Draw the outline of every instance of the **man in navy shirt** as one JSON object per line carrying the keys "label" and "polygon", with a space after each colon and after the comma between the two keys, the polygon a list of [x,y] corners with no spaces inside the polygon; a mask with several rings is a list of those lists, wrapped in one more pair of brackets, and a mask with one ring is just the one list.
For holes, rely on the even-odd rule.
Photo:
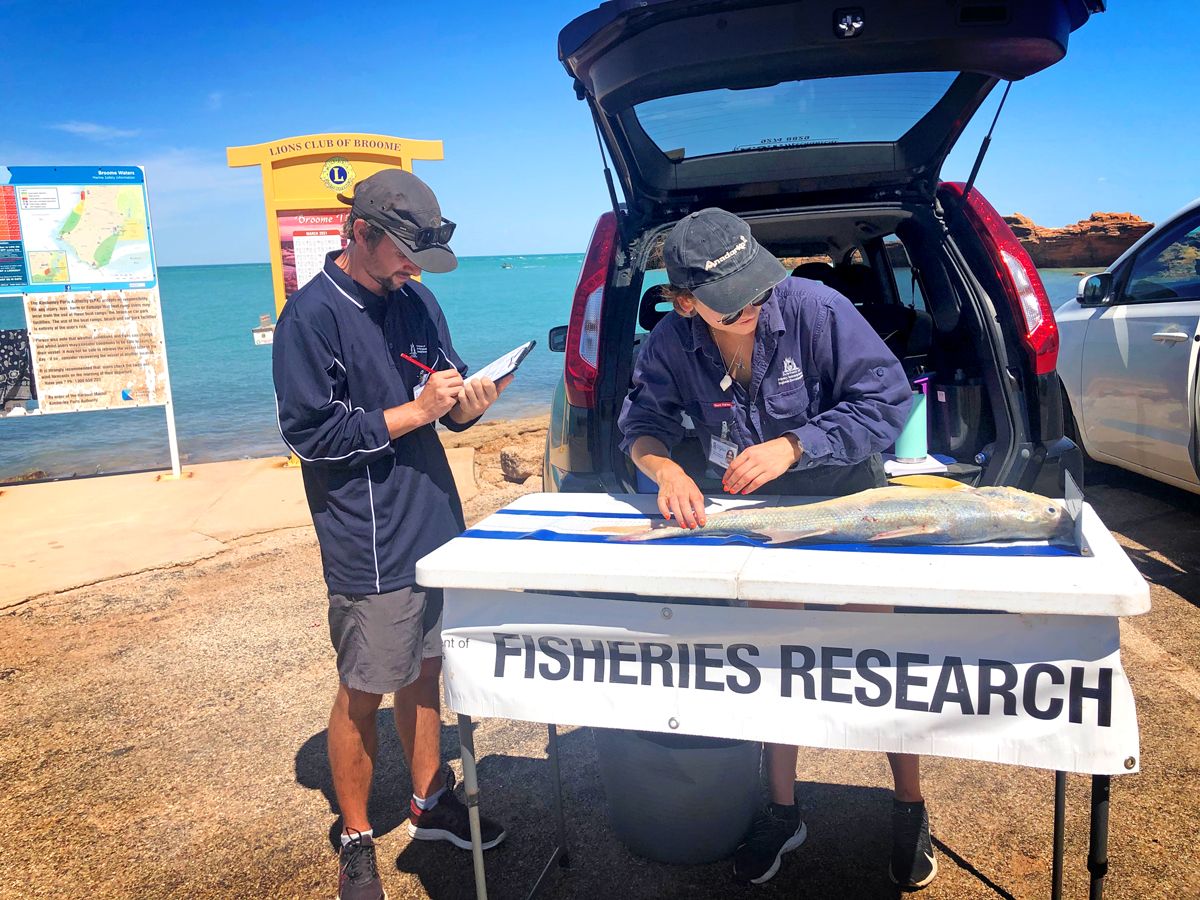
{"label": "man in navy shirt", "polygon": [[[467,368],[454,350],[445,318],[430,290],[412,279],[423,271],[448,273],[458,264],[448,244],[455,225],[443,219],[434,193],[412,173],[388,168],[358,183],[353,198],[338,197],[353,206],[344,226],[347,248],[328,254],[322,271],[288,300],[274,332],[273,369],[280,433],[299,460],[320,549],[329,598],[329,626],[337,657],[340,683],[328,726],[328,752],[343,825],[338,896],[341,900],[383,900],[367,806],[377,744],[376,713],[384,694],[394,693],[394,722],[411,771],[413,787],[409,833],[416,840],[446,840],[463,849],[471,848],[467,811],[455,795],[449,773],[440,772],[440,654],[441,592],[416,585],[415,562],[465,529],[461,506],[435,421],[456,432],[472,426],[512,380],[464,379]],[[485,850],[504,840],[504,828],[484,817],[482,827]]]}

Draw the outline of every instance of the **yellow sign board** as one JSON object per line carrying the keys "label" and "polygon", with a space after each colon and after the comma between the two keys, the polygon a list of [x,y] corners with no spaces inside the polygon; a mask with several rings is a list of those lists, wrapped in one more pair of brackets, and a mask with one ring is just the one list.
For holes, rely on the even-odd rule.
{"label": "yellow sign board", "polygon": [[226,148],[229,167],[261,166],[270,247],[277,316],[289,296],[320,271],[326,253],[344,246],[340,228],[350,208],[337,200],[337,193],[352,193],[353,185],[383,168],[402,168],[411,172],[414,160],[442,160],[442,141],[412,140],[371,134],[335,133],[295,137],[256,145]]}

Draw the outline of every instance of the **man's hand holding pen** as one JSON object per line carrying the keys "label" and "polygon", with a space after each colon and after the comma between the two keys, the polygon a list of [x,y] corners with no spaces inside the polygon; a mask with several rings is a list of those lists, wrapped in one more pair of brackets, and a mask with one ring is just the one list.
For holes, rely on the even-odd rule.
{"label": "man's hand holding pen", "polygon": [[405,354],[401,354],[403,359],[430,373],[421,393],[414,402],[418,407],[425,424],[435,421],[449,412],[455,423],[464,424],[482,415],[498,398],[513,380],[513,375],[506,376],[497,383],[486,377],[472,379],[466,382],[455,368],[437,371]]}
{"label": "man's hand holding pen", "polygon": [[435,421],[454,409],[463,393],[464,381],[457,369],[451,368],[430,374],[420,394],[414,402],[421,412],[425,424]]}

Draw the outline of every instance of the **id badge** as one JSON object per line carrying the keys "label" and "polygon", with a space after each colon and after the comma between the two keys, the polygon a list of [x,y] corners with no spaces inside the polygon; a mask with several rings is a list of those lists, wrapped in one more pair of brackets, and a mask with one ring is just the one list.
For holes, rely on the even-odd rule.
{"label": "id badge", "polygon": [[713,437],[710,444],[709,462],[723,469],[728,468],[738,453],[738,447],[731,442]]}

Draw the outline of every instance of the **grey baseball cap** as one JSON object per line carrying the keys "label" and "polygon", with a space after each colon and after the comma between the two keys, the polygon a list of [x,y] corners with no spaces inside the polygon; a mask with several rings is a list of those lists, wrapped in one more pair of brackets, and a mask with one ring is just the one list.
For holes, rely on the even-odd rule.
{"label": "grey baseball cap", "polygon": [[357,183],[352,196],[341,193],[337,195],[340,201],[352,206],[353,211],[382,228],[405,256],[423,270],[434,273],[445,273],[457,268],[457,260],[448,243],[455,224],[444,220],[435,194],[425,183],[412,173],[398,168],[389,168],[380,171]]}
{"label": "grey baseball cap", "polygon": [[678,222],[666,238],[663,249],[663,258],[670,282],[677,287],[686,288],[706,306],[722,315],[736,312],[783,281],[788,275],[783,265],[757,242],[745,220],[716,207],[693,212]]}

